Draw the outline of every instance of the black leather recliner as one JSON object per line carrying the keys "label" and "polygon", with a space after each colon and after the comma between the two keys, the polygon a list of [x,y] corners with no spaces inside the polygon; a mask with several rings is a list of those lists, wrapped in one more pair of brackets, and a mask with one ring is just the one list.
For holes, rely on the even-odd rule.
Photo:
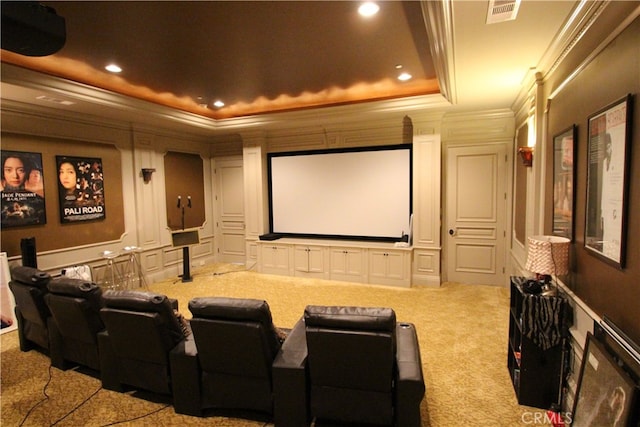
{"label": "black leather recliner", "polygon": [[101,377],[103,387],[110,390],[121,391],[127,386],[161,394],[172,394],[172,385],[169,358],[170,351],[185,341],[185,336],[174,312],[178,307],[177,300],[171,300],[165,296],[149,292],[126,290],[118,291],[110,290],[103,293],[104,306],[101,310],[101,316],[106,327],[98,336]]}
{"label": "black leather recliner", "polygon": [[100,310],[102,306],[102,289],[94,283],[78,279],[61,277],[52,279],[48,284],[49,293],[45,295],[45,300],[51,313],[49,321],[50,349],[50,355],[53,366],[63,370],[70,366],[70,362],[88,367],[96,370],[100,369],[97,334],[105,328],[100,315]]}
{"label": "black leather recliner", "polygon": [[52,277],[47,273],[32,267],[22,266],[14,266],[10,268],[11,278],[9,285],[16,303],[15,310],[19,336],[20,349],[25,352],[36,348],[48,354],[49,348],[49,340],[48,321],[50,314],[44,298],[48,291],[47,286]]}
{"label": "black leather recliner", "polygon": [[189,348],[178,347],[171,355],[172,371],[174,378],[174,407],[177,413],[201,416],[206,409],[231,410],[247,410],[269,415],[273,414],[272,363],[281,345],[274,325],[268,304],[263,300],[228,298],[205,297],[191,299],[189,308],[193,316],[190,323],[196,346]]}
{"label": "black leather recliner", "polygon": [[341,423],[356,423],[408,427],[421,426],[420,405],[425,393],[419,346],[414,325],[407,323],[396,324],[395,312],[388,308],[338,307],[308,306],[305,310],[304,317],[306,332],[309,409],[311,418]]}

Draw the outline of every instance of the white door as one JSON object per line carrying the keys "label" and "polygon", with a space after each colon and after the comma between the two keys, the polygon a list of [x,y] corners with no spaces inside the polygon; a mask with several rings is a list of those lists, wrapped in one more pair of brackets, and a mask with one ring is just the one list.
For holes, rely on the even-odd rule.
{"label": "white door", "polygon": [[487,144],[475,146],[451,147],[447,148],[446,173],[446,230],[447,280],[461,283],[505,285],[506,222],[507,144]]}
{"label": "white door", "polygon": [[218,258],[219,262],[236,263],[244,263],[246,258],[245,250],[245,230],[243,168],[242,158],[230,158],[216,159],[215,163],[216,197],[216,234]]}

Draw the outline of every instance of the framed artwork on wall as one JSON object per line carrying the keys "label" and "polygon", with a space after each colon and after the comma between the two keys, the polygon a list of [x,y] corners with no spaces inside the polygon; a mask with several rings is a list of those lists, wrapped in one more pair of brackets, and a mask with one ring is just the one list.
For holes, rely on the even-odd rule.
{"label": "framed artwork on wall", "polygon": [[1,228],[10,227],[41,225],[46,224],[46,217],[42,157],[41,153],[1,150],[2,162],[2,177],[0,181],[1,215]]}
{"label": "framed artwork on wall", "polygon": [[627,426],[634,416],[634,408],[636,408],[637,388],[632,378],[619,367],[603,345],[592,334],[588,333],[579,376],[572,416],[572,427],[605,426]]}
{"label": "framed artwork on wall", "polygon": [[102,160],[98,158],[56,156],[56,162],[58,174],[58,180],[60,207],[60,217],[62,223],[69,223],[81,221],[100,220],[106,218],[104,187],[104,180]]}
{"label": "framed artwork on wall", "polygon": [[584,244],[587,251],[620,268],[624,268],[625,252],[627,189],[629,170],[629,157],[632,111],[632,95],[628,95],[611,104],[588,118],[587,181],[585,239]]}
{"label": "framed artwork on wall", "polygon": [[553,234],[559,236],[566,237],[573,241],[574,233],[574,216],[575,194],[574,190],[575,172],[574,165],[576,156],[575,151],[575,143],[577,140],[577,127],[573,125],[554,137],[553,142],[553,151],[554,155],[553,170]]}

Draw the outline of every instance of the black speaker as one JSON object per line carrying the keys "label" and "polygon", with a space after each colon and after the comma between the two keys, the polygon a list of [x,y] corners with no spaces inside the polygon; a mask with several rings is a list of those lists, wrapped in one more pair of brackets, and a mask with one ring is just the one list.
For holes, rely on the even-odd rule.
{"label": "black speaker", "polygon": [[36,1],[2,1],[1,10],[1,48],[26,56],[46,56],[57,52],[63,47],[66,41],[66,28],[65,19],[57,15],[55,10]]}
{"label": "black speaker", "polygon": [[35,268],[37,268],[37,264],[36,243],[35,237],[21,239],[21,243],[22,265],[25,266]]}

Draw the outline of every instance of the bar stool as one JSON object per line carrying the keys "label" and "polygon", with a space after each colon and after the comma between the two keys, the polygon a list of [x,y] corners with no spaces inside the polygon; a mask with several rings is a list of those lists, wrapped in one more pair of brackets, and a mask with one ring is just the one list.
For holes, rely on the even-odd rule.
{"label": "bar stool", "polygon": [[127,246],[123,248],[123,254],[128,255],[128,259],[126,263],[123,276],[124,286],[127,289],[135,289],[142,287],[148,291],[148,287],[141,266],[138,255],[137,254],[141,252],[141,248],[134,246]]}
{"label": "bar stool", "polygon": [[105,289],[109,289],[116,290],[120,288],[121,278],[114,260],[119,256],[119,253],[112,251],[108,250],[101,253],[101,257],[107,261],[103,278],[102,285]]}

